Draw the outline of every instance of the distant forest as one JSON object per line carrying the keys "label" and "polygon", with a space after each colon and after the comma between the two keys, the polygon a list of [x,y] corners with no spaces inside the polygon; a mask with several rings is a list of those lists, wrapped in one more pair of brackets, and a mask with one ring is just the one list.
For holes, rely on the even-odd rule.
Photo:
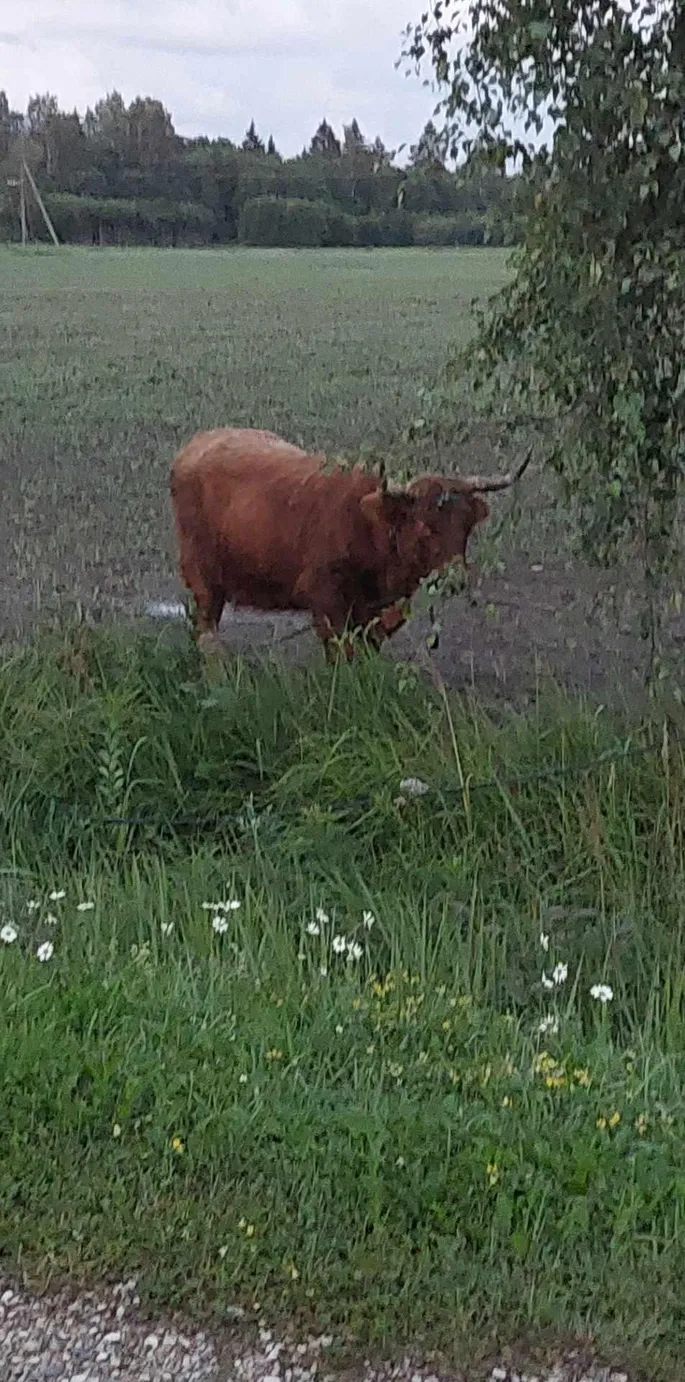
{"label": "distant forest", "polygon": [[[113,91],[84,114],[61,111],[54,95],[32,96],[25,114],[11,110],[5,93],[0,91],[0,238],[17,241],[21,236],[19,175],[22,156],[33,175],[60,240],[79,244],[189,246],[238,243],[261,246],[510,245],[519,238],[518,180],[492,165],[482,149],[456,170],[448,168],[444,147],[433,123],[429,122],[411,150],[407,168],[396,167],[394,151],[387,150],[380,139],[367,140],[354,119],[339,138],[325,119],[299,156],[282,159],[272,135],[265,141],[252,123],[239,145],[225,138],[183,138],[176,133],[170,114],[159,101],[145,96],[127,104]],[[48,234],[32,195],[27,192],[28,231],[32,238],[45,239]]]}

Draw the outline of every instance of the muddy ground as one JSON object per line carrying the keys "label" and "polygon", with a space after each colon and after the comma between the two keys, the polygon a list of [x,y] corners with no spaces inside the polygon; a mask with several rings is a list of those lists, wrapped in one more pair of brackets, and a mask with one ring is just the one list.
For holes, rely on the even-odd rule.
{"label": "muddy ground", "polygon": [[[641,606],[636,596],[621,591],[621,606],[616,608],[616,577],[581,571],[569,564],[543,565],[520,558],[509,563],[505,574],[485,574],[473,569],[468,590],[436,607],[441,626],[439,646],[429,657],[450,689],[476,692],[487,699],[498,698],[522,705],[550,681],[599,703],[637,705],[644,699],[649,643],[640,633]],[[245,655],[274,654],[298,660],[321,656],[306,615],[273,616],[228,608],[224,613],[220,631],[224,646]],[[382,655],[419,663],[432,629],[427,614],[419,612],[386,646]],[[671,613],[664,628],[671,667],[677,668],[685,646],[685,617]],[[173,582],[171,600],[179,599],[180,587]]]}
{"label": "muddy ground", "polygon": [[[450,689],[472,691],[523,705],[550,681],[604,704],[637,704],[643,699],[649,645],[640,632],[641,607],[637,596],[622,589],[615,576],[580,569],[570,563],[540,563],[521,557],[510,560],[504,573],[471,571],[469,590],[436,606],[441,625],[439,648],[429,656]],[[64,583],[59,594],[35,606],[27,589],[12,589],[11,573],[6,571],[0,602],[0,644],[28,636],[38,627],[72,616],[75,610],[97,619],[134,616],[161,628],[178,627],[183,590],[173,572],[150,571],[141,586],[124,572],[113,573],[113,592],[99,591],[94,601],[82,580]],[[297,662],[322,656],[306,615],[274,615],[227,607],[221,622],[221,638],[226,649],[247,656],[277,655]],[[382,655],[416,663],[431,631],[428,614],[419,612],[386,646]],[[685,616],[671,613],[665,627],[670,666],[676,673],[685,648]],[[615,595],[617,587],[622,598],[618,609]]]}

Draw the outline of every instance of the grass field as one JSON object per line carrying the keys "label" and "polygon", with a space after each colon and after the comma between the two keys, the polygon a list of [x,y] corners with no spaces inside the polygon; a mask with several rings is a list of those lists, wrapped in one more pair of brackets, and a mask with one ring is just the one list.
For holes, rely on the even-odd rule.
{"label": "grass field", "polygon": [[0,252],[3,329],[0,344],[4,505],[0,521],[0,548],[4,553],[0,620],[11,626],[37,609],[45,614],[62,596],[116,608],[144,594],[166,594],[174,575],[167,475],[175,449],[198,428],[232,424],[265,426],[313,448],[356,452],[360,446],[390,446],[416,412],[418,381],[441,367],[455,331],[468,329],[467,305],[473,296],[504,281],[506,259],[497,250],[484,257],[464,252],[356,252],[238,251],[232,252],[82,251],[23,253],[8,248]]}
{"label": "grass field", "polygon": [[[507,1347],[550,1352],[567,1336],[587,1337],[606,1359],[643,1367],[651,1379],[683,1377],[684,1054],[685,756],[671,728],[540,689],[525,708],[489,708],[473,696],[436,697],[402,657],[327,668],[317,658],[200,660],[181,626],[157,632],[128,619],[101,629],[71,622],[5,654],[0,669],[0,1239],[4,1267],[37,1284],[137,1275],[143,1301],[225,1321],[231,1309],[330,1331],[352,1357],[414,1345],[462,1368]],[[275,427],[297,440],[354,451],[364,442],[389,450],[415,409],[417,385],[441,365],[470,295],[501,282],[506,265],[497,254],[7,253],[0,257],[6,331],[2,351],[6,628],[53,591],[133,611],[134,595],[169,593],[173,570],[165,492],[169,455],[194,427],[227,420]]]}

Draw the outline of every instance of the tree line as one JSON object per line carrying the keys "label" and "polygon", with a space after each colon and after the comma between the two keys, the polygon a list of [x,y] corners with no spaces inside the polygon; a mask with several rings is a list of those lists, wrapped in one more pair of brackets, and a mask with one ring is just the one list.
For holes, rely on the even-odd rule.
{"label": "tree line", "polygon": [[[354,119],[339,138],[325,119],[298,157],[282,158],[271,135],[265,142],[252,122],[241,142],[209,137],[184,138],[176,133],[170,114],[159,100],[139,96],[127,106],[120,94],[113,91],[84,114],[61,111],[55,95],[36,95],[29,100],[26,113],[11,110],[5,91],[0,91],[0,236],[11,241],[20,238],[19,179],[21,159],[30,167],[61,241],[105,245],[147,244],[171,246],[239,243],[274,246],[513,244],[519,233],[518,183],[489,160],[484,147],[474,149],[460,168],[448,168],[445,146],[431,120],[411,150],[407,168],[396,166],[396,154],[379,139],[367,140]],[[29,234],[42,239],[46,233],[38,210],[28,198]]]}

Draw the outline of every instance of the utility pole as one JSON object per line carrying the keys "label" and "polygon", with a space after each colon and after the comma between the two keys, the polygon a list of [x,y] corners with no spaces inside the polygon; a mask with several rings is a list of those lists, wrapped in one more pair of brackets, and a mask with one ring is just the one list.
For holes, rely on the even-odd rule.
{"label": "utility pole", "polygon": [[[22,159],[21,170],[22,168],[22,180],[21,185],[23,193],[24,174],[29,182],[49,233],[55,246],[59,248],[59,241],[52,222],[47,211],[40,193],[26,161]],[[24,231],[24,220],[21,227]],[[24,208],[24,203],[22,198],[22,208]],[[26,243],[23,238],[22,243]]]}
{"label": "utility pole", "polygon": [[21,243],[24,248],[28,242],[28,231],[27,208],[26,183],[28,182],[33,193],[51,239],[57,248],[60,244],[51,219],[25,158],[21,156],[19,167],[19,178],[7,178],[7,186],[13,188],[19,186],[21,231]]}
{"label": "utility pole", "polygon": [[22,158],[20,166],[20,205],[21,227],[21,244],[25,247],[27,243],[26,197],[25,192],[24,159]]}

